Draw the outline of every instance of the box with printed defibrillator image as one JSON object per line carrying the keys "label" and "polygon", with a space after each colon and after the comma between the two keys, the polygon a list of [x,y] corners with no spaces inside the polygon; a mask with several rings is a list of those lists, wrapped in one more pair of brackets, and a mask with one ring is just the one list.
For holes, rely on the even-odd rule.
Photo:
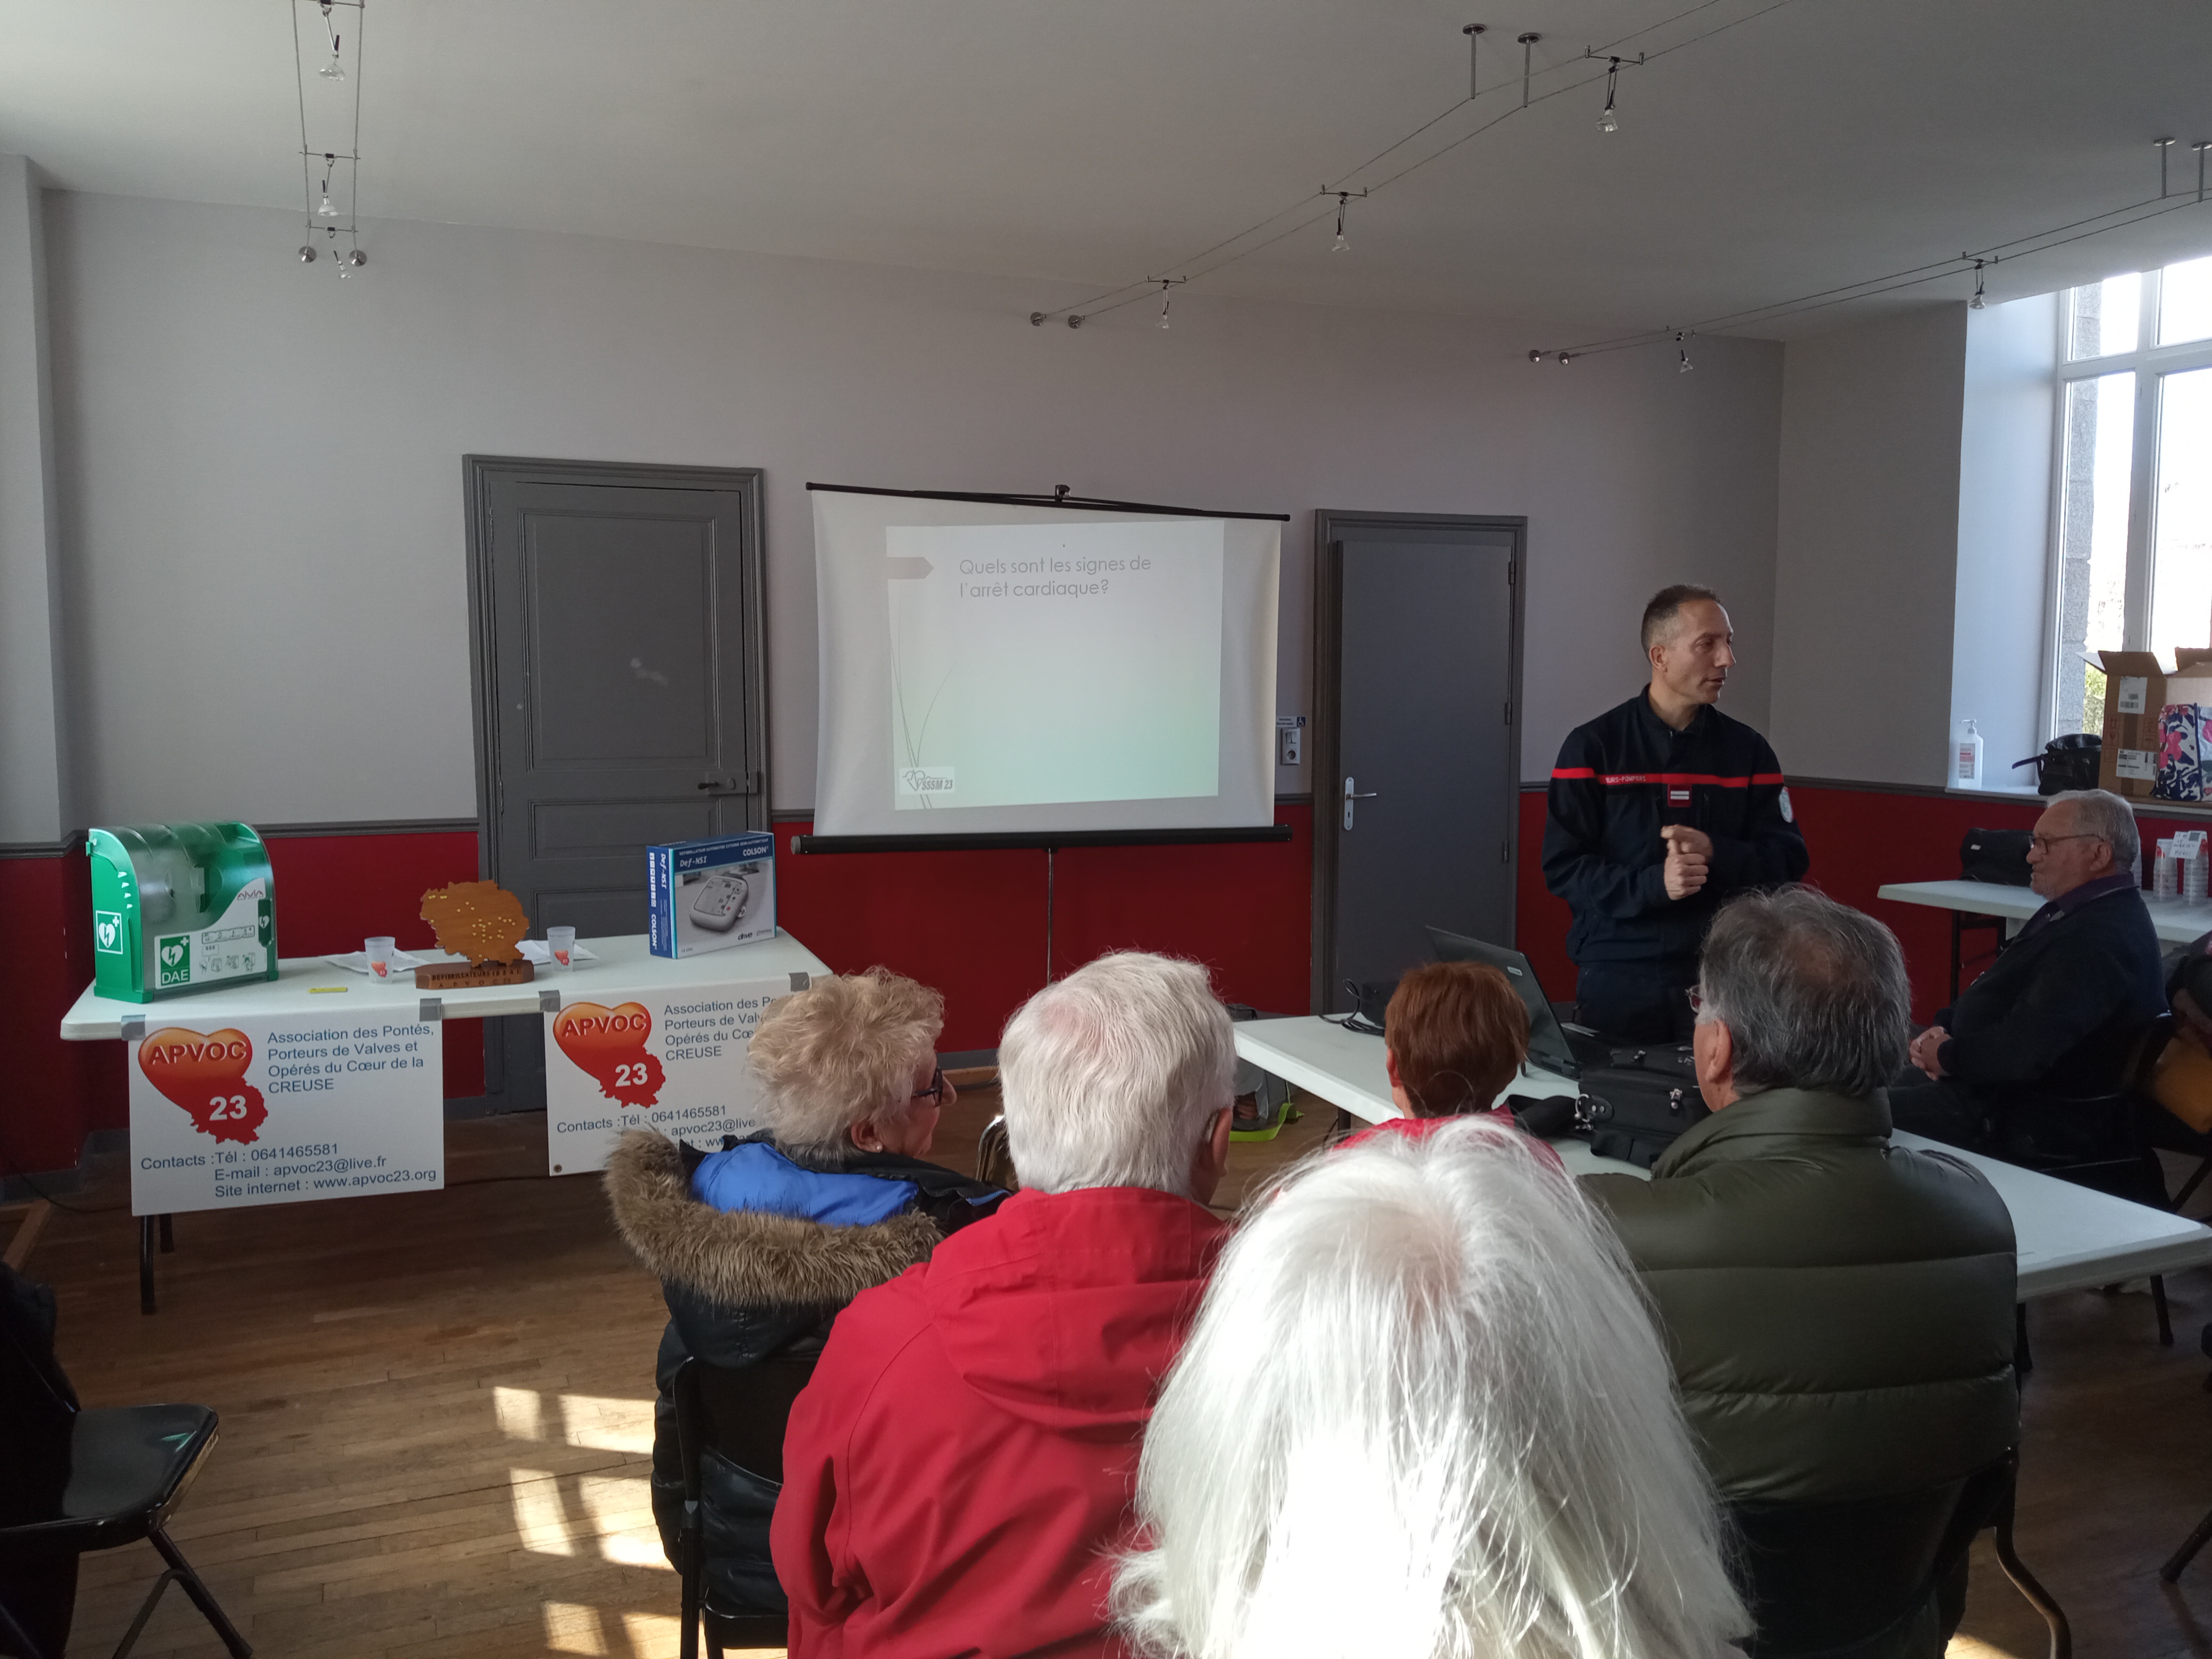
{"label": "box with printed defibrillator image", "polygon": [[648,847],[649,943],[653,955],[681,958],[771,938],[776,933],[773,834],[765,830]]}

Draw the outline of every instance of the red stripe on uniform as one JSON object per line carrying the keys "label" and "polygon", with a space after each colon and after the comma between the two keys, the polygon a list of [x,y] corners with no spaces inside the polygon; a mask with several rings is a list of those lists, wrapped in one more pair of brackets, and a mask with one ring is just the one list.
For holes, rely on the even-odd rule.
{"label": "red stripe on uniform", "polygon": [[1555,780],[1594,780],[1607,787],[1650,785],[1685,786],[1706,786],[1730,788],[1784,785],[1785,779],[1783,774],[1761,774],[1732,777],[1705,774],[1673,773],[1648,773],[1601,775],[1589,768],[1555,768],[1550,775]]}
{"label": "red stripe on uniform", "polygon": [[1555,768],[1551,775],[1553,780],[1573,780],[1593,779],[1597,775],[1592,768]]}

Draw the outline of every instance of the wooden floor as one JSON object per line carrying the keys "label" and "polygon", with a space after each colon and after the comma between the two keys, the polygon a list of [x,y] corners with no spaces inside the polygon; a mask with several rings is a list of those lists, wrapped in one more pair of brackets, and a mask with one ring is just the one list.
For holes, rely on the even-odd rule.
{"label": "wooden floor", "polygon": [[[255,1646],[265,1656],[669,1655],[676,1652],[677,1579],[662,1559],[646,1498],[653,1352],[665,1316],[657,1290],[616,1240],[595,1179],[545,1180],[542,1116],[452,1125],[447,1190],[179,1218],[176,1255],[161,1259],[162,1311],[148,1319],[137,1311],[135,1239],[119,1160],[103,1164],[87,1190],[47,1217],[27,1266],[61,1298],[60,1356],[88,1405],[190,1400],[221,1412],[223,1439],[177,1518],[173,1534]],[[2212,1403],[2196,1333],[2212,1316],[2212,1274],[2191,1273],[2170,1283],[2179,1343],[2160,1350],[2147,1296],[2081,1293],[2037,1304],[2019,1535],[2022,1553],[2071,1613],[2081,1659],[2212,1656],[2212,1550],[2169,1592],[2154,1570],[2212,1502]],[[141,1544],[86,1559],[70,1656],[108,1654],[158,1566]],[[2042,1626],[1984,1558],[1954,1659],[2040,1656]],[[1237,1146],[1224,1204],[1316,1141],[1334,1114],[1312,1107],[1277,1143]],[[220,1654],[214,1637],[173,1589],[138,1645],[141,1654]],[[948,1112],[934,1156],[963,1168],[996,1099],[982,1090]],[[0,1245],[22,1224],[20,1210],[0,1214]]]}

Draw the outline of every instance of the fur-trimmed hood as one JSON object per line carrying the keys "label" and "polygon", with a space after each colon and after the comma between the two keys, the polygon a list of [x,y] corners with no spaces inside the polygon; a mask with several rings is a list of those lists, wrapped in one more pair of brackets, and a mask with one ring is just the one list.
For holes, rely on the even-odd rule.
{"label": "fur-trimmed hood", "polygon": [[618,1231],[644,1267],[669,1285],[726,1307],[835,1308],[929,1257],[943,1234],[927,1215],[914,1210],[869,1225],[842,1226],[759,1212],[717,1210],[693,1197],[679,1146],[656,1131],[635,1128],[623,1134],[609,1160],[604,1182]]}

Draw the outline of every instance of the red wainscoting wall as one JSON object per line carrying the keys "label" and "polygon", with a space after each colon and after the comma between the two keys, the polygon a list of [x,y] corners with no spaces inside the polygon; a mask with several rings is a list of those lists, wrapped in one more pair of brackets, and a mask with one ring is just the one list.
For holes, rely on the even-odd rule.
{"label": "red wainscoting wall", "polygon": [[[1916,1019],[1929,1018],[1948,1000],[1951,934],[1948,912],[1876,899],[1878,888],[1893,883],[1958,878],[1960,844],[1971,828],[2029,829],[2045,809],[2036,801],[1994,795],[1983,799],[1930,791],[1792,782],[1789,793],[1812,859],[1808,879],[1833,897],[1882,920],[1899,937],[1914,985]],[[1517,931],[1519,948],[1528,954],[1551,994],[1564,1000],[1572,996],[1574,969],[1565,952],[1568,908],[1544,889],[1539,860],[1546,811],[1544,791],[1529,787],[1521,796]],[[2143,811],[2137,818],[2143,845],[2203,822],[2162,818]],[[1988,963],[1994,935],[1979,931],[1967,935],[1964,983]]]}
{"label": "red wainscoting wall", "polygon": [[[811,823],[778,823],[778,921],[838,972],[879,963],[936,987],[946,996],[947,1024],[940,1043],[948,1053],[993,1048],[1012,1009],[1045,983],[1047,856],[1039,850],[788,855],[792,835],[811,833]],[[1060,974],[1109,950],[1140,947],[1205,962],[1224,998],[1276,1012],[1304,1012],[1310,996],[1311,807],[1282,804],[1276,819],[1294,830],[1290,842],[1070,848],[1055,854],[1053,874],[1053,971]]]}
{"label": "red wainscoting wall", "polygon": [[[789,838],[811,824],[779,825],[779,921],[838,971],[880,963],[939,988],[947,998],[946,1052],[991,1049],[1010,1012],[1045,981],[1046,857],[1036,850],[788,856]],[[1205,962],[1224,997],[1279,1013],[1305,1011],[1310,983],[1312,808],[1284,803],[1277,817],[1295,831],[1290,842],[1066,849],[1054,862],[1053,970],[1061,973],[1109,949],[1144,947]],[[0,1174],[64,1170],[76,1165],[86,1134],[126,1121],[121,1045],[62,1043],[55,1034],[61,1015],[92,976],[88,896],[82,853],[67,854],[0,859],[0,913],[9,919],[9,948],[0,955],[0,994],[13,1019],[6,1091],[0,1094]],[[1950,929],[1947,913],[1875,899],[1881,884],[1956,876],[1959,843],[1970,827],[2027,828],[2041,810],[2036,802],[1997,797],[1979,800],[1925,791],[1800,783],[1790,793],[1812,854],[1811,878],[1835,897],[1875,914],[1898,933],[1914,979],[1917,1015],[1931,1015],[1946,996]],[[477,836],[467,830],[270,836],[282,951],[294,957],[353,950],[368,933],[391,931],[404,947],[432,944],[417,911],[424,890],[478,874]],[[1521,795],[1517,941],[1554,997],[1571,998],[1575,975],[1564,949],[1569,914],[1543,887],[1539,860],[1545,812],[1543,790],[1529,787]],[[481,1094],[483,1084],[481,1023],[453,1020],[445,1028],[447,1094],[457,1099]],[[2145,842],[2187,825],[2144,815]],[[1971,936],[1970,950],[1987,951],[1986,933]]]}

